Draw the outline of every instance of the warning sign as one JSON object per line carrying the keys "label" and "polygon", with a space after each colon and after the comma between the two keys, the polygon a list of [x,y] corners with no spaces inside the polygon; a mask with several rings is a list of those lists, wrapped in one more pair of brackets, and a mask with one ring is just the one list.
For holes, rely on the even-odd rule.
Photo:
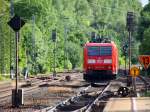
{"label": "warning sign", "polygon": [[139,68],[135,66],[130,69],[130,74],[132,77],[136,77],[139,76],[140,72]]}
{"label": "warning sign", "polygon": [[150,55],[140,55],[139,58],[140,63],[144,66],[145,70],[146,69],[149,67],[150,63]]}

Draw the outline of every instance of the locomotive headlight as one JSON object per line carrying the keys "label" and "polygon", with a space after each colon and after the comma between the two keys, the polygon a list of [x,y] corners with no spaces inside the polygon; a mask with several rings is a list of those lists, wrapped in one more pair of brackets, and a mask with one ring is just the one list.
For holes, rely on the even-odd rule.
{"label": "locomotive headlight", "polygon": [[88,59],[88,63],[91,64],[96,63],[96,60],[92,59]]}
{"label": "locomotive headlight", "polygon": [[104,59],[104,63],[107,64],[108,64],[112,63],[112,59]]}

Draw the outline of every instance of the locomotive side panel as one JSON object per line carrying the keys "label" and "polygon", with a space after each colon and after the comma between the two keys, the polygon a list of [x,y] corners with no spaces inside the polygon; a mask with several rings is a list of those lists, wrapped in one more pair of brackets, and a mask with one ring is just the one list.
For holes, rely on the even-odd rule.
{"label": "locomotive side panel", "polygon": [[113,61],[114,66],[113,71],[113,75],[117,75],[118,71],[118,50],[115,44],[113,44],[113,50],[114,48],[113,52],[113,56],[114,62]]}
{"label": "locomotive side panel", "polygon": [[112,44],[113,48],[112,57],[113,60],[112,65],[113,66],[112,73],[114,75],[116,75],[118,70],[118,52],[117,48],[115,44]]}

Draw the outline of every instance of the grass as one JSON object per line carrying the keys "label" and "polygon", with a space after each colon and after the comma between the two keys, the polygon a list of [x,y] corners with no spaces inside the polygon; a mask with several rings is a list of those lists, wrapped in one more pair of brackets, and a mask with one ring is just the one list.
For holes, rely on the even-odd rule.
{"label": "grass", "polygon": [[0,81],[5,81],[10,80],[10,76],[8,75],[0,75]]}

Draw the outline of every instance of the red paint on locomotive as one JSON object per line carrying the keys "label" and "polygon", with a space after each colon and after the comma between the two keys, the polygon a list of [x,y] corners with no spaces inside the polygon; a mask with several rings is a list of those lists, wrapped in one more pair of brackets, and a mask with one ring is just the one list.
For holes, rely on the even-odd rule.
{"label": "red paint on locomotive", "polygon": [[100,74],[101,76],[103,72],[104,76],[106,74],[110,76],[115,77],[118,72],[118,50],[114,42],[109,42],[111,43],[86,43],[84,47],[83,58],[84,56],[84,60],[83,69],[84,73],[83,75],[85,76],[83,76],[85,80],[90,80],[95,75],[94,73],[96,72],[96,75],[100,76]]}

